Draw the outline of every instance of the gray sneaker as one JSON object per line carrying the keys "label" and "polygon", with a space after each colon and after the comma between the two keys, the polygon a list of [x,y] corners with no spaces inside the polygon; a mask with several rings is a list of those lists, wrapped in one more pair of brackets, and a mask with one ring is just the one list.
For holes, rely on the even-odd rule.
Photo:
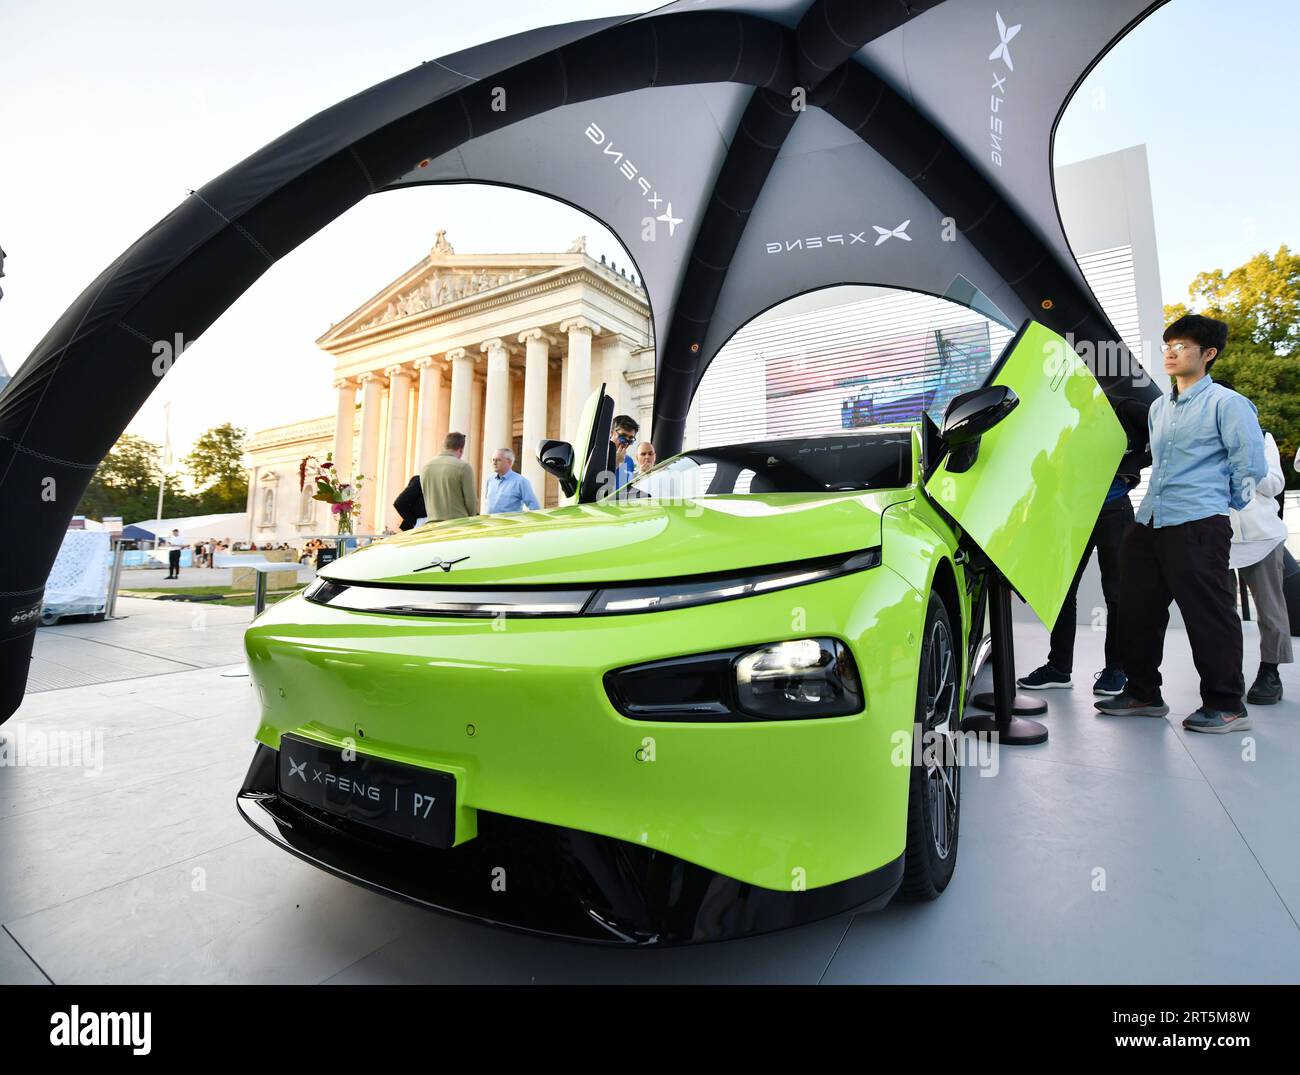
{"label": "gray sneaker", "polygon": [[1214,734],[1224,734],[1249,729],[1251,725],[1248,712],[1244,709],[1236,713],[1206,709],[1203,705],[1182,721],[1182,725],[1186,730]]}
{"label": "gray sneaker", "polygon": [[1136,698],[1126,690],[1115,697],[1094,702],[1095,709],[1106,715],[1165,717],[1169,712],[1168,706],[1160,699],[1150,702]]}

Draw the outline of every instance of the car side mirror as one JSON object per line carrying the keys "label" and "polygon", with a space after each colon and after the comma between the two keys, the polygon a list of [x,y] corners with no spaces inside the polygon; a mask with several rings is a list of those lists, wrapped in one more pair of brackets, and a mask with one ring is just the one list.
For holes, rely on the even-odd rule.
{"label": "car side mirror", "polygon": [[538,462],[546,472],[556,477],[565,496],[572,496],[577,488],[577,482],[574,476],[574,448],[566,441],[548,439],[540,442],[537,451]]}
{"label": "car side mirror", "polygon": [[951,448],[958,448],[978,438],[1004,419],[1019,404],[1019,399],[1010,387],[1003,385],[995,385],[959,394],[953,398],[946,409],[941,434],[943,441]]}
{"label": "car side mirror", "polygon": [[940,435],[950,452],[946,468],[951,472],[963,472],[973,465],[978,452],[980,438],[1013,411],[1019,403],[1018,397],[1010,387],[1003,385],[993,385],[962,393],[953,398],[947,406]]}

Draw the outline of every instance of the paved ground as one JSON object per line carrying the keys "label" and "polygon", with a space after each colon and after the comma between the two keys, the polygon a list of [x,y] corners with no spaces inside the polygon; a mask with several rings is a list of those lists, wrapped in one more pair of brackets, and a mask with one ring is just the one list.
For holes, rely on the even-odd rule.
{"label": "paved ground", "polygon": [[[3,730],[13,744],[37,734],[88,735],[90,774],[79,766],[0,768],[0,982],[512,982],[611,981],[950,982],[1300,982],[1300,672],[1285,668],[1286,703],[1254,710],[1249,738],[1189,735],[1177,723],[1197,702],[1186,637],[1172,633],[1166,648],[1170,719],[1118,721],[1095,716],[1086,684],[1099,664],[1100,636],[1081,628],[1076,691],[1049,692],[1051,739],[1043,747],[1002,750],[997,776],[966,775],[959,866],[949,891],[937,902],[838,918],[774,936],[676,951],[610,951],[527,938],[438,916],[379,897],[321,873],[276,850],[241,821],[232,802],[251,755],[255,712],[249,681],[219,674],[241,659],[239,637],[251,611],[124,599],[120,623],[42,629],[37,655],[59,655],[74,672],[81,658],[65,647],[87,645],[106,663],[160,662],[144,675],[35,692]],[[1035,624],[1016,623],[1021,669],[1037,664],[1045,649],[1045,632]],[[1255,626],[1247,624],[1247,653],[1257,652]]]}

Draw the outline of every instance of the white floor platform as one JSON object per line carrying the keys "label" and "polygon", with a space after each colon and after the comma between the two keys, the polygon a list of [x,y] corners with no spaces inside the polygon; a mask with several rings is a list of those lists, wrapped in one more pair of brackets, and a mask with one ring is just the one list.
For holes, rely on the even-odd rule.
{"label": "white floor platform", "polygon": [[[96,681],[40,690],[0,731],[10,738],[57,732],[102,739],[102,772],[73,767],[0,766],[0,982],[110,983],[115,982],[1298,982],[1300,966],[1300,671],[1283,668],[1287,699],[1276,707],[1252,707],[1253,730],[1239,736],[1186,734],[1178,721],[1198,703],[1186,636],[1172,631],[1166,649],[1167,720],[1102,718],[1093,711],[1092,674],[1100,665],[1101,636],[1080,628],[1074,691],[1048,691],[1050,741],[1039,747],[1002,749],[996,777],[965,773],[960,858],[954,881],[940,901],[839,918],[768,937],[674,951],[614,951],[534,939],[451,919],[379,897],[314,870],[271,846],[239,818],[233,800],[251,756],[255,710],[248,679],[221,678],[220,670],[241,661],[240,637],[251,610],[122,599],[123,621],[41,629],[36,655],[75,674],[85,651],[103,664]],[[1047,643],[1041,626],[1016,623],[1020,671],[1040,663]],[[1253,676],[1258,636],[1246,625],[1247,678]]]}

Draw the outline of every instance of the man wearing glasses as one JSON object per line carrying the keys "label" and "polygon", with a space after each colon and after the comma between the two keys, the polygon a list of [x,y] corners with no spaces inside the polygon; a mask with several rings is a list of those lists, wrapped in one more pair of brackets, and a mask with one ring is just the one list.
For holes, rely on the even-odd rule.
{"label": "man wearing glasses", "polygon": [[611,437],[614,459],[614,489],[620,488],[636,476],[636,461],[634,453],[630,450],[639,430],[639,424],[629,415],[616,415],[612,422]]}
{"label": "man wearing glasses", "polygon": [[1243,643],[1228,560],[1232,533],[1228,509],[1240,509],[1250,502],[1256,482],[1267,474],[1263,436],[1253,402],[1214,381],[1208,372],[1228,341],[1226,323],[1193,313],[1178,319],[1164,331],[1163,369],[1175,380],[1171,394],[1153,402],[1148,417],[1153,464],[1149,486],[1124,546],[1124,564],[1120,616],[1121,641],[1127,685],[1119,696],[1094,703],[1097,709],[1108,715],[1165,716],[1169,711],[1162,698],[1160,669],[1170,601],[1176,601],[1184,619],[1199,677],[1202,705],[1182,722],[1188,731],[1226,734],[1251,727],[1244,704]]}

